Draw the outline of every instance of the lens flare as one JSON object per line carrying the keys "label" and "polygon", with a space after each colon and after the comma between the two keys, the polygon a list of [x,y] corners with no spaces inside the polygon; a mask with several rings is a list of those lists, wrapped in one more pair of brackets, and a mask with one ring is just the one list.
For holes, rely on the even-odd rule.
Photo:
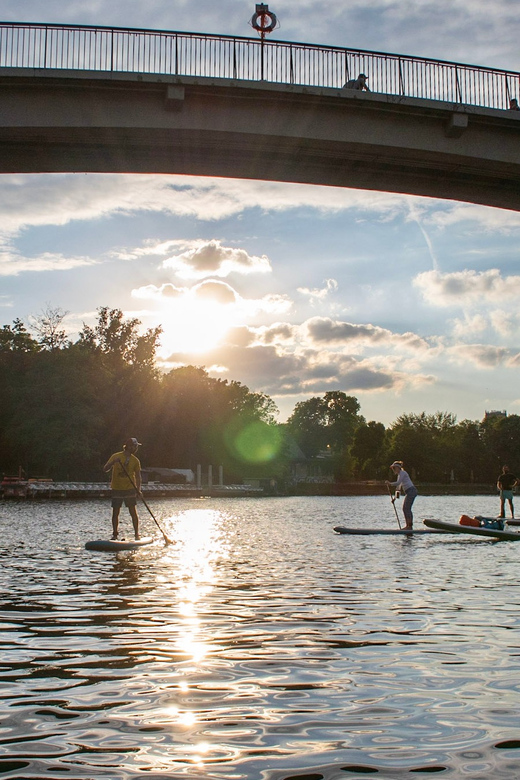
{"label": "lens flare", "polygon": [[228,430],[226,440],[234,456],[246,462],[259,464],[271,461],[279,455],[281,447],[281,434],[278,428],[259,420],[248,423],[237,430]]}

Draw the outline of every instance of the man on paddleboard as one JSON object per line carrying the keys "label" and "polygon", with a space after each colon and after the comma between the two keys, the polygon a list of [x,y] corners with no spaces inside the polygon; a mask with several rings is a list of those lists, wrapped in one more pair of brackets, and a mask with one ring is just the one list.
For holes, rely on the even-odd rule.
{"label": "man on paddleboard", "polygon": [[511,514],[511,518],[514,518],[513,495],[513,489],[519,482],[518,478],[511,473],[508,466],[504,465],[497,481],[497,487],[500,492],[500,513],[499,518],[505,518],[505,502],[507,499]]}
{"label": "man on paddleboard", "polygon": [[403,506],[403,512],[405,519],[405,530],[412,530],[413,526],[413,520],[412,505],[418,493],[418,492],[407,472],[404,470],[402,461],[394,461],[390,467],[396,477],[396,482],[385,481],[387,486],[395,486],[399,492],[405,495]]}
{"label": "man on paddleboard", "polygon": [[123,450],[112,455],[104,466],[105,473],[112,470],[111,481],[111,493],[113,540],[118,538],[119,515],[121,507],[124,502],[131,516],[136,540],[140,539],[139,532],[139,520],[136,507],[137,497],[141,490],[141,464],[135,454],[140,444],[136,438],[128,438],[123,446]]}

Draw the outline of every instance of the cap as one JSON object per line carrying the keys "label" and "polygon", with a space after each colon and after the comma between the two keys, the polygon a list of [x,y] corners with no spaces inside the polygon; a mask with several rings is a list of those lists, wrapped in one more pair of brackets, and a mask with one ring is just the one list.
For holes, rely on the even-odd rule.
{"label": "cap", "polygon": [[402,469],[402,463],[397,461],[395,461],[391,464],[390,468],[398,467],[398,468]]}
{"label": "cap", "polygon": [[125,441],[124,446],[126,448],[136,448],[142,444],[135,438],[130,438]]}

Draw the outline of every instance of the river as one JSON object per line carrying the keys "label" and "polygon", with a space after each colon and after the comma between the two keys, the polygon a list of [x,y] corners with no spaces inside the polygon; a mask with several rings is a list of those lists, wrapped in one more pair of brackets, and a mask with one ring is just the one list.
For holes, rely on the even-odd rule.
{"label": "river", "polygon": [[[520,776],[520,588],[518,583],[520,544],[449,535],[348,537],[333,533],[334,525],[397,527],[389,496],[198,499],[164,499],[149,501],[153,514],[176,543],[167,546],[143,505],[140,510],[143,532],[156,535],[156,543],[134,552],[111,554],[85,551],[86,540],[110,536],[109,501],[0,501],[1,550],[0,777],[28,780],[215,778],[225,780],[358,780],[372,773],[382,779],[425,777],[437,772],[451,778],[510,778]],[[497,515],[498,497],[418,496],[415,507],[416,527],[424,517],[456,521],[461,514]],[[122,508],[122,529],[130,533],[128,513]]]}

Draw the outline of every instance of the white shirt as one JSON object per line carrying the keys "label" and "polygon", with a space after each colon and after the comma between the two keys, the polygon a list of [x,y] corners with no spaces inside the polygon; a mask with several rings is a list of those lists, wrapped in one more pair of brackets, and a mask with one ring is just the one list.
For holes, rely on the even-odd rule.
{"label": "white shirt", "polygon": [[413,483],[410,477],[407,472],[402,468],[399,473],[396,481],[389,483],[393,486],[397,486],[398,489],[404,492],[410,488],[414,487]]}

